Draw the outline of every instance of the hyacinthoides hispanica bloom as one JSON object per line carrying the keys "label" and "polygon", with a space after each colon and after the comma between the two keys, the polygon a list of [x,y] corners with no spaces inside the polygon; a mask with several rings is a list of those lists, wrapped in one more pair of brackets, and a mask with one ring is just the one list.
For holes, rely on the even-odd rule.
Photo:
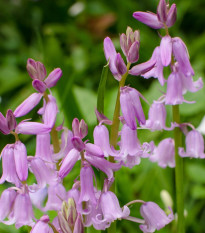
{"label": "hyacinthoides hispanica bloom", "polygon": [[[162,86],[167,82],[167,90],[163,102],[167,105],[172,105],[173,115],[173,121],[176,122],[176,126],[180,123],[179,105],[183,103],[183,102],[192,103],[185,100],[183,96],[187,91],[196,92],[204,86],[201,78],[194,82],[192,76],[194,76],[194,71],[190,63],[189,58],[188,51],[183,41],[178,37],[172,38],[169,33],[168,28],[172,26],[176,20],[176,5],[172,4],[170,7],[165,0],[160,0],[157,9],[157,14],[150,12],[134,12],[133,17],[139,21],[155,29],[159,29],[164,28],[166,35],[162,36],[160,45],[154,51],[151,59],[156,61],[155,67],[143,75],[144,78],[156,77]],[[173,156],[173,139],[166,139],[162,141],[154,152],[154,155],[149,158],[153,161],[157,161],[160,166],[164,167],[168,166],[174,167],[176,163],[175,171],[176,195],[178,219],[177,224],[177,232],[181,233],[185,232],[184,215],[183,179],[183,159],[180,157],[195,157],[204,158],[204,144],[203,137],[195,129],[189,132],[186,137],[186,143],[187,149],[186,153],[182,147],[182,135],[180,127],[176,127],[174,131],[175,147],[175,160]],[[167,81],[163,76],[163,68],[170,65],[171,72]],[[165,152],[169,147],[169,152],[167,155],[167,161],[165,164],[161,154]],[[150,119],[146,124],[149,127],[161,127],[153,125]],[[135,71],[131,69],[130,74],[135,75]],[[153,110],[154,112],[154,106],[152,106]]]}
{"label": "hyacinthoides hispanica bloom", "polygon": [[[1,153],[3,173],[0,179],[0,183],[8,182],[14,185],[2,192],[0,200],[1,207],[0,214],[0,221],[8,225],[15,224],[16,228],[27,225],[32,228],[31,232],[54,233],[81,233],[88,227],[92,226],[98,231],[108,229],[108,232],[116,233],[114,222],[124,219],[138,223],[142,232],[149,233],[162,228],[173,220],[174,216],[171,209],[168,215],[155,203],[151,201],[134,200],[121,207],[113,186],[114,178],[114,172],[125,166],[131,168],[139,164],[143,158],[148,158],[163,168],[176,166],[176,170],[177,190],[179,232],[183,232],[183,206],[180,185],[182,181],[182,162],[178,155],[174,156],[174,147],[181,157],[205,158],[202,136],[193,128],[190,132],[186,132],[186,152],[179,143],[181,137],[179,133],[186,125],[179,124],[178,105],[186,101],[182,95],[187,91],[196,92],[203,86],[201,78],[194,83],[192,78],[194,72],[191,66],[184,41],[177,37],[171,38],[167,29],[172,26],[176,19],[176,5],[168,6],[164,0],[160,0],[157,10],[157,14],[141,12],[135,12],[133,17],[155,29],[165,28],[166,34],[162,39],[160,45],[154,51],[149,61],[136,65],[132,65],[139,60],[139,50],[140,44],[139,31],[134,31],[128,26],[126,33],[120,35],[120,45],[127,62],[125,63],[120,53],[117,53],[111,39],[107,36],[104,41],[104,53],[114,78],[119,81],[119,85],[114,114],[112,121],[105,117],[102,112],[96,111],[99,124],[93,130],[94,143],[89,142],[86,138],[88,133],[88,127],[84,120],[73,119],[71,131],[62,125],[56,127],[56,118],[58,111],[57,102],[49,89],[56,85],[62,74],[61,68],[54,69],[46,79],[46,69],[42,63],[31,59],[27,60],[27,70],[32,80],[32,84],[37,93],[32,94],[12,112],[12,109],[7,111],[6,118],[0,113],[0,131],[4,134],[14,134],[16,143],[6,145]],[[128,74],[135,76],[141,75],[145,78],[153,77],[158,79],[161,85],[167,84],[167,92],[151,105],[147,121],[141,103],[141,99],[145,99],[140,92],[129,86],[124,86]],[[171,138],[163,139],[156,148],[153,142],[139,142],[137,128],[152,130],[171,130],[175,128],[175,141]],[[19,134],[36,134],[36,150],[34,156],[27,156],[26,146],[20,140]],[[17,123],[19,117],[24,116],[40,103],[43,97],[43,106],[37,111],[41,117],[42,123],[25,120]],[[66,191],[62,181],[71,173],[76,164],[80,162],[80,169],[71,189]],[[170,127],[166,127],[166,110],[165,105],[173,105],[174,122]],[[140,203],[140,219],[132,216],[129,206],[136,203]],[[95,175],[96,168],[105,174],[102,188],[98,187]],[[39,208],[42,212],[41,219],[36,219],[33,212],[33,207]],[[166,81],[162,69],[170,65],[171,73]],[[56,211],[56,217],[52,222],[46,213],[51,210]],[[37,181],[29,185],[28,176],[31,172]],[[110,136],[106,124],[111,124]],[[120,120],[123,124],[119,131]],[[57,137],[59,133],[61,140]],[[120,117],[120,108],[122,113]]]}
{"label": "hyacinthoides hispanica bloom", "polygon": [[[58,110],[55,98],[51,95],[50,88],[54,86],[62,75],[62,71],[58,68],[51,72],[45,80],[46,73],[44,65],[41,63],[32,59],[28,59],[27,68],[29,74],[33,80],[32,84],[38,92],[31,95],[13,111],[7,110],[6,118],[1,113],[0,129],[3,134],[13,134],[15,137],[15,143],[6,145],[1,153],[3,172],[0,181],[2,184],[6,181],[14,185],[3,191],[1,195],[0,202],[1,206],[0,217],[1,222],[8,225],[15,224],[16,229],[26,225],[32,227],[31,232],[43,232],[57,233],[55,232],[77,233],[84,232],[85,227],[93,226],[97,230],[104,230],[111,227],[111,223],[119,219],[127,219],[141,224],[140,228],[143,232],[154,231],[163,227],[170,222],[173,218],[166,215],[157,205],[154,208],[142,201],[141,214],[144,219],[139,219],[130,216],[130,209],[126,204],[121,208],[117,196],[111,189],[112,184],[114,180],[114,171],[119,170],[123,166],[132,167],[140,163],[141,158],[148,157],[153,148],[153,143],[140,143],[137,137],[135,118],[141,123],[145,123],[145,118],[139,98],[142,95],[134,89],[127,87],[121,87],[121,103],[123,111],[123,127],[121,131],[121,141],[117,140],[121,148],[114,148],[110,141],[108,129],[103,123],[112,123],[103,115],[96,111],[99,123],[95,128],[93,133],[94,137],[94,143],[90,143],[85,138],[88,132],[88,127],[84,120],[79,121],[76,117],[72,123],[72,131],[61,125],[56,127],[56,117]],[[27,156],[26,146],[20,140],[19,134],[32,134],[36,135],[36,150],[34,156]],[[80,159],[81,163],[81,168],[78,176],[74,182],[72,189],[67,191],[63,185],[63,180],[72,170],[75,165]],[[43,106],[38,110],[38,114],[42,116],[42,122],[21,121],[17,123],[18,117],[24,116],[39,104],[41,98],[43,98]],[[106,174],[102,190],[97,187],[93,167],[94,167]],[[155,212],[164,216],[164,221],[159,218],[149,224],[149,217]],[[33,207],[40,209],[43,213],[41,219],[36,219],[34,215]],[[48,210],[56,211],[57,215],[52,222],[47,215]],[[27,176],[31,173],[34,175],[36,182],[29,184]],[[57,130],[61,132],[61,144],[57,136]],[[135,111],[130,119],[129,117],[129,111]],[[113,163],[106,158],[110,156],[114,159]],[[137,104],[134,102],[137,97]],[[55,134],[51,134],[53,130]],[[47,88],[50,93],[47,93]],[[147,205],[151,207],[146,208]],[[126,106],[129,101],[131,102]]]}

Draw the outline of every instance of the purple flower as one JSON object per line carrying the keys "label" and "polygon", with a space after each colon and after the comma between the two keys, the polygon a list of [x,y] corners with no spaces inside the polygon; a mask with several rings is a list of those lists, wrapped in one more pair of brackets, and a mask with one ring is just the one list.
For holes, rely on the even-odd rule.
{"label": "purple flower", "polygon": [[97,125],[94,130],[93,133],[94,140],[94,144],[100,147],[102,150],[105,156],[105,157],[112,156],[116,156],[117,154],[117,152],[112,149],[111,149],[109,141],[109,132],[105,125]]}
{"label": "purple flower", "polygon": [[183,95],[183,91],[182,80],[178,72],[173,72],[169,75],[167,83],[167,91],[165,99],[165,104],[171,105],[175,105],[182,104],[184,102],[185,102]]}
{"label": "purple flower", "polygon": [[191,130],[186,136],[186,151],[185,153],[184,148],[179,148],[179,155],[182,157],[186,157],[201,158],[205,158],[204,149],[204,140],[202,135],[196,130]]}
{"label": "purple flower", "polygon": [[104,51],[106,59],[109,63],[110,70],[112,73],[115,79],[119,81],[121,80],[121,76],[125,73],[126,73],[127,69],[125,64],[120,54],[116,52],[115,48],[110,38],[108,37],[107,36],[104,40]]}
{"label": "purple flower", "polygon": [[163,66],[161,58],[161,50],[159,46],[155,48],[153,52],[152,56],[150,60],[151,61],[155,64],[154,67],[146,72],[145,72],[141,75],[146,79],[151,77],[158,78],[159,81],[162,86],[164,85],[165,81],[163,73]]}
{"label": "purple flower", "polygon": [[13,206],[16,196],[16,191],[12,190],[14,189],[9,188],[5,190],[4,190],[1,195],[0,200],[0,207],[1,205],[0,212],[0,222],[4,222],[2,221],[7,217],[8,217],[12,210]]}
{"label": "purple flower", "polygon": [[128,27],[127,26],[126,34],[121,34],[120,38],[120,42],[121,48],[123,52],[127,59],[127,62],[134,63],[138,61],[139,57],[139,49],[140,39],[139,30],[137,30],[133,32],[132,28]]}
{"label": "purple flower", "polygon": [[44,113],[43,114],[43,120],[44,124],[50,127],[51,128],[53,128],[54,125],[56,120],[56,116],[58,112],[58,108],[56,103],[56,99],[51,95],[48,95],[48,100],[46,104]]}
{"label": "purple flower", "polygon": [[0,180],[0,184],[4,183],[6,181],[13,183],[18,187],[20,186],[20,182],[19,177],[17,174],[15,161],[14,158],[14,144],[7,144],[2,151],[2,155],[1,153],[2,158],[2,162],[3,172],[2,176]]}
{"label": "purple flower", "polygon": [[32,94],[17,107],[14,112],[14,116],[16,117],[20,117],[25,115],[31,111],[40,101],[42,97],[42,94],[40,93],[34,93]]}
{"label": "purple flower", "polygon": [[22,181],[26,181],[28,176],[28,168],[27,155],[27,151],[25,146],[22,142],[18,141],[16,141],[14,145],[14,157],[16,169],[16,171],[20,180]]}
{"label": "purple flower", "polygon": [[33,60],[34,59],[29,58],[27,61],[27,70],[30,76],[33,80],[33,86],[38,92],[42,93],[47,89],[45,88],[50,88],[56,85],[57,81],[59,80],[62,75],[62,72],[60,68],[57,68],[52,71],[45,80],[46,75],[46,71],[45,67],[41,62]]}
{"label": "purple flower", "polygon": [[13,217],[15,220],[15,225],[17,229],[25,225],[33,226],[34,223],[32,219],[34,218],[33,210],[32,208],[32,204],[28,193],[27,192],[25,193],[18,193],[16,198],[15,200],[13,212]]}
{"label": "purple flower", "polygon": [[49,223],[50,220],[48,216],[46,215],[45,215],[41,217],[40,220],[39,219],[33,227],[31,231],[31,233],[53,233],[53,231],[51,227],[50,227],[48,223]]}
{"label": "purple flower", "polygon": [[116,171],[120,169],[122,165],[121,163],[112,163],[105,159],[104,158],[91,156],[89,154],[85,153],[85,157],[86,159],[90,164],[98,169],[99,169],[104,172],[107,176],[109,181],[112,181],[114,179],[113,175],[113,171]]}
{"label": "purple flower", "polygon": [[78,214],[75,224],[73,231],[73,233],[84,233],[84,227],[82,221],[81,216],[82,215]]}
{"label": "purple flower", "polygon": [[60,178],[64,178],[72,169],[73,167],[80,157],[80,155],[79,151],[74,148],[75,149],[70,150],[69,152],[63,160],[59,171],[59,176]]}
{"label": "purple flower", "polygon": [[171,123],[171,127],[170,128],[166,127],[166,109],[163,103],[155,101],[154,101],[149,110],[149,117],[146,121],[145,125],[141,125],[142,128],[147,128],[151,130],[151,131],[160,130],[172,130],[175,126],[175,124]]}
{"label": "purple flower", "polygon": [[52,154],[52,159],[56,161],[66,156],[70,151],[70,150],[74,148],[72,141],[73,135],[72,131],[67,129],[68,128],[64,128],[64,129],[61,135],[61,143],[60,147],[61,147],[60,151],[58,153]]}
{"label": "purple flower", "polygon": [[46,211],[51,210],[55,210],[57,211],[61,209],[62,202],[67,199],[67,194],[64,186],[60,183],[55,183],[57,184],[51,185],[49,186],[48,191],[48,199],[46,205],[43,210]]}
{"label": "purple flower", "polygon": [[[94,173],[92,169],[88,164],[83,164],[85,165],[81,168],[80,175],[80,183],[81,187],[79,201],[78,199],[78,204],[80,208],[79,212],[83,215],[87,215],[91,213],[92,210],[96,207],[97,201],[95,195],[95,193],[93,183],[93,179]],[[90,223],[86,221],[86,226],[90,225]]]}
{"label": "purple flower", "polygon": [[130,127],[125,124],[124,124],[121,131],[120,151],[119,155],[115,158],[117,159],[115,160],[122,161],[126,164],[125,165],[131,168],[134,166],[139,164],[141,160],[141,157],[146,157],[147,155],[147,153],[143,151],[143,148],[140,143],[137,137],[137,131],[135,130],[130,129]]}
{"label": "purple flower", "polygon": [[120,101],[122,113],[126,123],[130,128],[134,130],[137,129],[136,117],[140,125],[145,123],[145,118],[143,110],[140,102],[140,98],[138,98],[142,95],[135,89],[130,87],[125,86],[120,89]]}
{"label": "purple flower", "polygon": [[48,166],[46,164],[40,157],[31,157],[29,163],[31,171],[34,174],[38,184],[38,186],[36,187],[33,184],[34,188],[39,188],[38,189],[42,188],[46,186],[46,184],[54,185],[58,180],[57,174],[55,170],[52,169]]}
{"label": "purple flower", "polygon": [[1,132],[6,135],[10,133],[10,131],[8,127],[7,119],[5,118],[1,112],[0,113],[0,132]]}
{"label": "purple flower", "polygon": [[175,167],[175,149],[174,140],[171,138],[166,138],[159,143],[158,147],[155,148],[153,153],[150,157],[149,159],[153,162],[158,162],[158,165],[163,168],[164,168],[168,166],[172,168]]}
{"label": "purple flower", "polygon": [[73,135],[78,137],[82,139],[87,136],[88,132],[88,127],[84,120],[83,119],[79,122],[80,121],[76,118],[74,118],[72,123],[72,127]]}
{"label": "purple flower", "polygon": [[133,17],[139,21],[147,25],[152,28],[157,29],[164,28],[165,26],[170,27],[175,23],[176,19],[176,5],[174,4],[172,4],[170,8],[168,8],[165,0],[160,0],[157,9],[157,14],[151,13],[153,12],[142,12],[138,11],[133,13]]}
{"label": "purple flower", "polygon": [[162,37],[160,45],[160,49],[161,61],[163,66],[167,66],[170,65],[171,61],[172,51],[172,39],[169,35],[165,35],[167,36]]}
{"label": "purple flower", "polygon": [[155,66],[156,60],[157,59],[152,58],[146,62],[139,64],[138,64],[134,66],[129,70],[129,74],[136,76],[142,75],[140,76],[142,76],[149,71]]}
{"label": "purple flower", "polygon": [[190,76],[190,75],[194,76],[194,72],[189,60],[189,56],[187,48],[185,44],[179,37],[176,37],[172,39],[173,49],[173,54],[175,58],[178,63],[180,71],[182,71],[185,76]]}
{"label": "purple flower", "polygon": [[40,158],[43,160],[47,162],[52,162],[52,154],[50,142],[50,134],[38,134],[40,135],[36,135],[36,148],[35,157]]}
{"label": "purple flower", "polygon": [[30,134],[34,135],[43,134],[49,133],[51,131],[51,127],[47,125],[41,123],[35,122],[31,122],[23,121],[19,123],[16,128],[15,131],[18,134]]}
{"label": "purple flower", "polygon": [[171,222],[174,218],[172,211],[170,207],[171,213],[167,216],[165,213],[156,203],[152,202],[146,202],[141,206],[140,211],[140,212],[145,221],[145,223],[144,225],[140,225],[140,229],[145,233],[151,233],[155,231],[155,230],[159,230]]}
{"label": "purple flower", "polygon": [[116,196],[113,192],[109,191],[105,192],[103,192],[100,197],[100,202],[101,214],[97,214],[95,218],[93,218],[93,222],[95,222],[95,224],[101,226],[101,230],[104,230],[109,227],[112,222],[118,219],[120,219],[125,218],[129,216],[130,212],[129,208],[126,206],[123,207],[123,209],[120,207],[119,202]]}

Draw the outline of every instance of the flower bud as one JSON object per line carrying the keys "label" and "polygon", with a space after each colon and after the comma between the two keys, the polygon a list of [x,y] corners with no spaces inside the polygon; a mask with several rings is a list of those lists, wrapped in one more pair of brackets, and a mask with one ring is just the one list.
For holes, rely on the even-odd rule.
{"label": "flower bud", "polygon": [[115,58],[115,64],[119,74],[122,75],[126,73],[127,72],[127,68],[120,54],[121,53],[117,53],[116,57]]}
{"label": "flower bud", "polygon": [[79,124],[79,128],[80,136],[82,139],[87,136],[88,132],[88,127],[84,120],[82,118]]}
{"label": "flower bud", "polygon": [[120,37],[120,42],[121,48],[123,52],[126,57],[128,62],[133,63],[138,61],[139,57],[139,31],[137,30],[133,32],[132,28],[128,27],[127,26],[126,35],[123,32]]}
{"label": "flower bud", "polygon": [[45,67],[41,62],[37,61],[34,60],[29,58],[27,61],[27,70],[29,74],[29,76],[33,79],[37,79],[43,81],[46,76],[46,71]]}
{"label": "flower bud", "polygon": [[6,117],[7,121],[8,129],[11,131],[15,129],[17,124],[16,121],[15,117],[12,111],[12,110],[9,109],[7,112]]}
{"label": "flower bud", "polygon": [[76,149],[80,152],[84,150],[85,148],[85,144],[80,137],[74,136],[71,141],[72,141],[72,143],[75,149]]}
{"label": "flower bud", "polygon": [[48,88],[50,88],[56,85],[56,84],[61,77],[62,75],[62,70],[59,68],[57,68],[53,70],[44,81]]}
{"label": "flower bud", "polygon": [[46,86],[44,82],[40,80],[36,79],[34,80],[33,80],[32,84],[35,90],[39,92],[40,93],[44,93],[47,87]]}
{"label": "flower bud", "polygon": [[167,19],[167,10],[166,1],[164,0],[160,0],[160,1],[157,8],[157,16],[159,21],[165,23]]}
{"label": "flower bud", "polygon": [[76,206],[73,198],[69,198],[68,201],[68,202],[63,201],[61,210],[62,214],[68,223],[69,227],[72,229],[74,228],[75,222],[77,218],[77,215]]}

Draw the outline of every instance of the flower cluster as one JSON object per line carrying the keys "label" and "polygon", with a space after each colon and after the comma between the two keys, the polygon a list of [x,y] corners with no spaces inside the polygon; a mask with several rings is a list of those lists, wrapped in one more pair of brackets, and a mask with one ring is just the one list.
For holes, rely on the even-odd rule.
{"label": "flower cluster", "polygon": [[[95,126],[93,133],[94,143],[87,140],[88,126],[84,120],[73,119],[71,130],[62,125],[56,126],[56,118],[59,111],[55,98],[49,89],[54,87],[63,74],[60,68],[56,68],[46,77],[46,68],[41,62],[31,59],[27,60],[27,71],[32,80],[32,85],[37,92],[32,94],[13,111],[9,109],[5,116],[0,112],[0,130],[4,135],[11,134],[15,136],[15,142],[4,147],[1,153],[2,167],[3,173],[0,179],[0,183],[8,182],[13,185],[2,192],[0,200],[0,221],[8,225],[13,224],[18,228],[24,225],[30,225],[33,233],[41,232],[57,233],[79,233],[84,232],[84,228],[92,226],[99,231],[110,227],[111,223],[117,220],[125,219],[140,223],[140,229],[145,233],[150,233],[162,228],[174,219],[171,207],[169,216],[155,203],[138,200],[132,201],[121,207],[118,199],[112,187],[115,178],[113,174],[124,166],[131,168],[139,164],[144,157],[162,167],[175,167],[175,141],[171,138],[165,138],[156,147],[153,141],[141,143],[138,137],[137,130],[172,130],[176,127],[183,128],[189,125],[181,125],[177,122],[172,122],[170,127],[166,127],[166,105],[177,105],[187,101],[182,96],[188,91],[195,92],[202,88],[203,83],[201,78],[194,82],[193,80],[194,72],[189,60],[187,49],[182,39],[170,36],[168,30],[176,21],[176,4],[168,6],[165,0],[160,0],[156,13],[137,12],[133,14],[134,18],[155,29],[165,28],[166,35],[161,38],[161,44],[155,48],[149,61],[139,64],[135,64],[139,59],[140,35],[138,30],[134,31],[128,26],[126,33],[120,34],[120,47],[126,59],[125,63],[121,54],[117,52],[110,38],[106,37],[104,41],[104,53],[114,78],[119,81],[119,95],[117,101],[121,109],[121,117],[119,114],[111,121],[100,112],[96,110],[96,114],[99,124]],[[141,76],[147,79],[151,77],[158,78],[160,85],[166,85],[166,92],[158,100],[154,100],[149,111],[147,120],[141,104],[141,99],[147,101],[139,91],[129,86],[124,86],[127,75]],[[186,131],[186,149],[179,147],[179,156],[184,157],[205,158],[203,138],[199,132],[193,128],[190,132]],[[28,156],[26,147],[20,139],[20,134],[31,134],[36,136],[36,146],[35,155]],[[43,105],[38,110],[42,122],[34,122],[27,120],[18,122],[18,118],[24,116],[40,104],[42,98]],[[80,166],[79,174],[72,183],[72,188],[67,191],[63,184],[64,178],[70,174],[77,162]],[[122,125],[121,130],[117,127],[116,144],[111,142],[107,125],[115,126],[120,124],[120,120]],[[141,203],[140,212],[142,219],[131,216],[129,204]],[[105,173],[102,188],[96,183],[95,170]],[[41,219],[35,219],[33,207],[40,209],[43,213]],[[164,76],[163,69],[168,66],[170,67],[171,72],[167,80]],[[56,211],[56,216],[52,222],[47,214],[51,210]],[[35,177],[35,182],[30,185],[28,179],[30,173]]]}

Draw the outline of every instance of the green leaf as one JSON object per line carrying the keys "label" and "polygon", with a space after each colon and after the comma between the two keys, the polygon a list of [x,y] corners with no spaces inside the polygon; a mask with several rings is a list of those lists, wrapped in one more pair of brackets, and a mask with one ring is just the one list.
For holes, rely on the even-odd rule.
{"label": "green leaf", "polygon": [[191,193],[193,198],[198,199],[204,199],[205,197],[205,187],[204,187],[200,185],[196,185],[192,188]]}
{"label": "green leaf", "polygon": [[205,167],[203,165],[199,164],[188,164],[186,168],[186,172],[188,177],[191,178],[189,179],[198,183],[205,183]]}
{"label": "green leaf", "polygon": [[107,77],[108,77],[108,73],[109,61],[108,62],[103,68],[100,81],[98,89],[97,100],[97,109],[100,113],[104,113],[104,97],[106,85]]}

